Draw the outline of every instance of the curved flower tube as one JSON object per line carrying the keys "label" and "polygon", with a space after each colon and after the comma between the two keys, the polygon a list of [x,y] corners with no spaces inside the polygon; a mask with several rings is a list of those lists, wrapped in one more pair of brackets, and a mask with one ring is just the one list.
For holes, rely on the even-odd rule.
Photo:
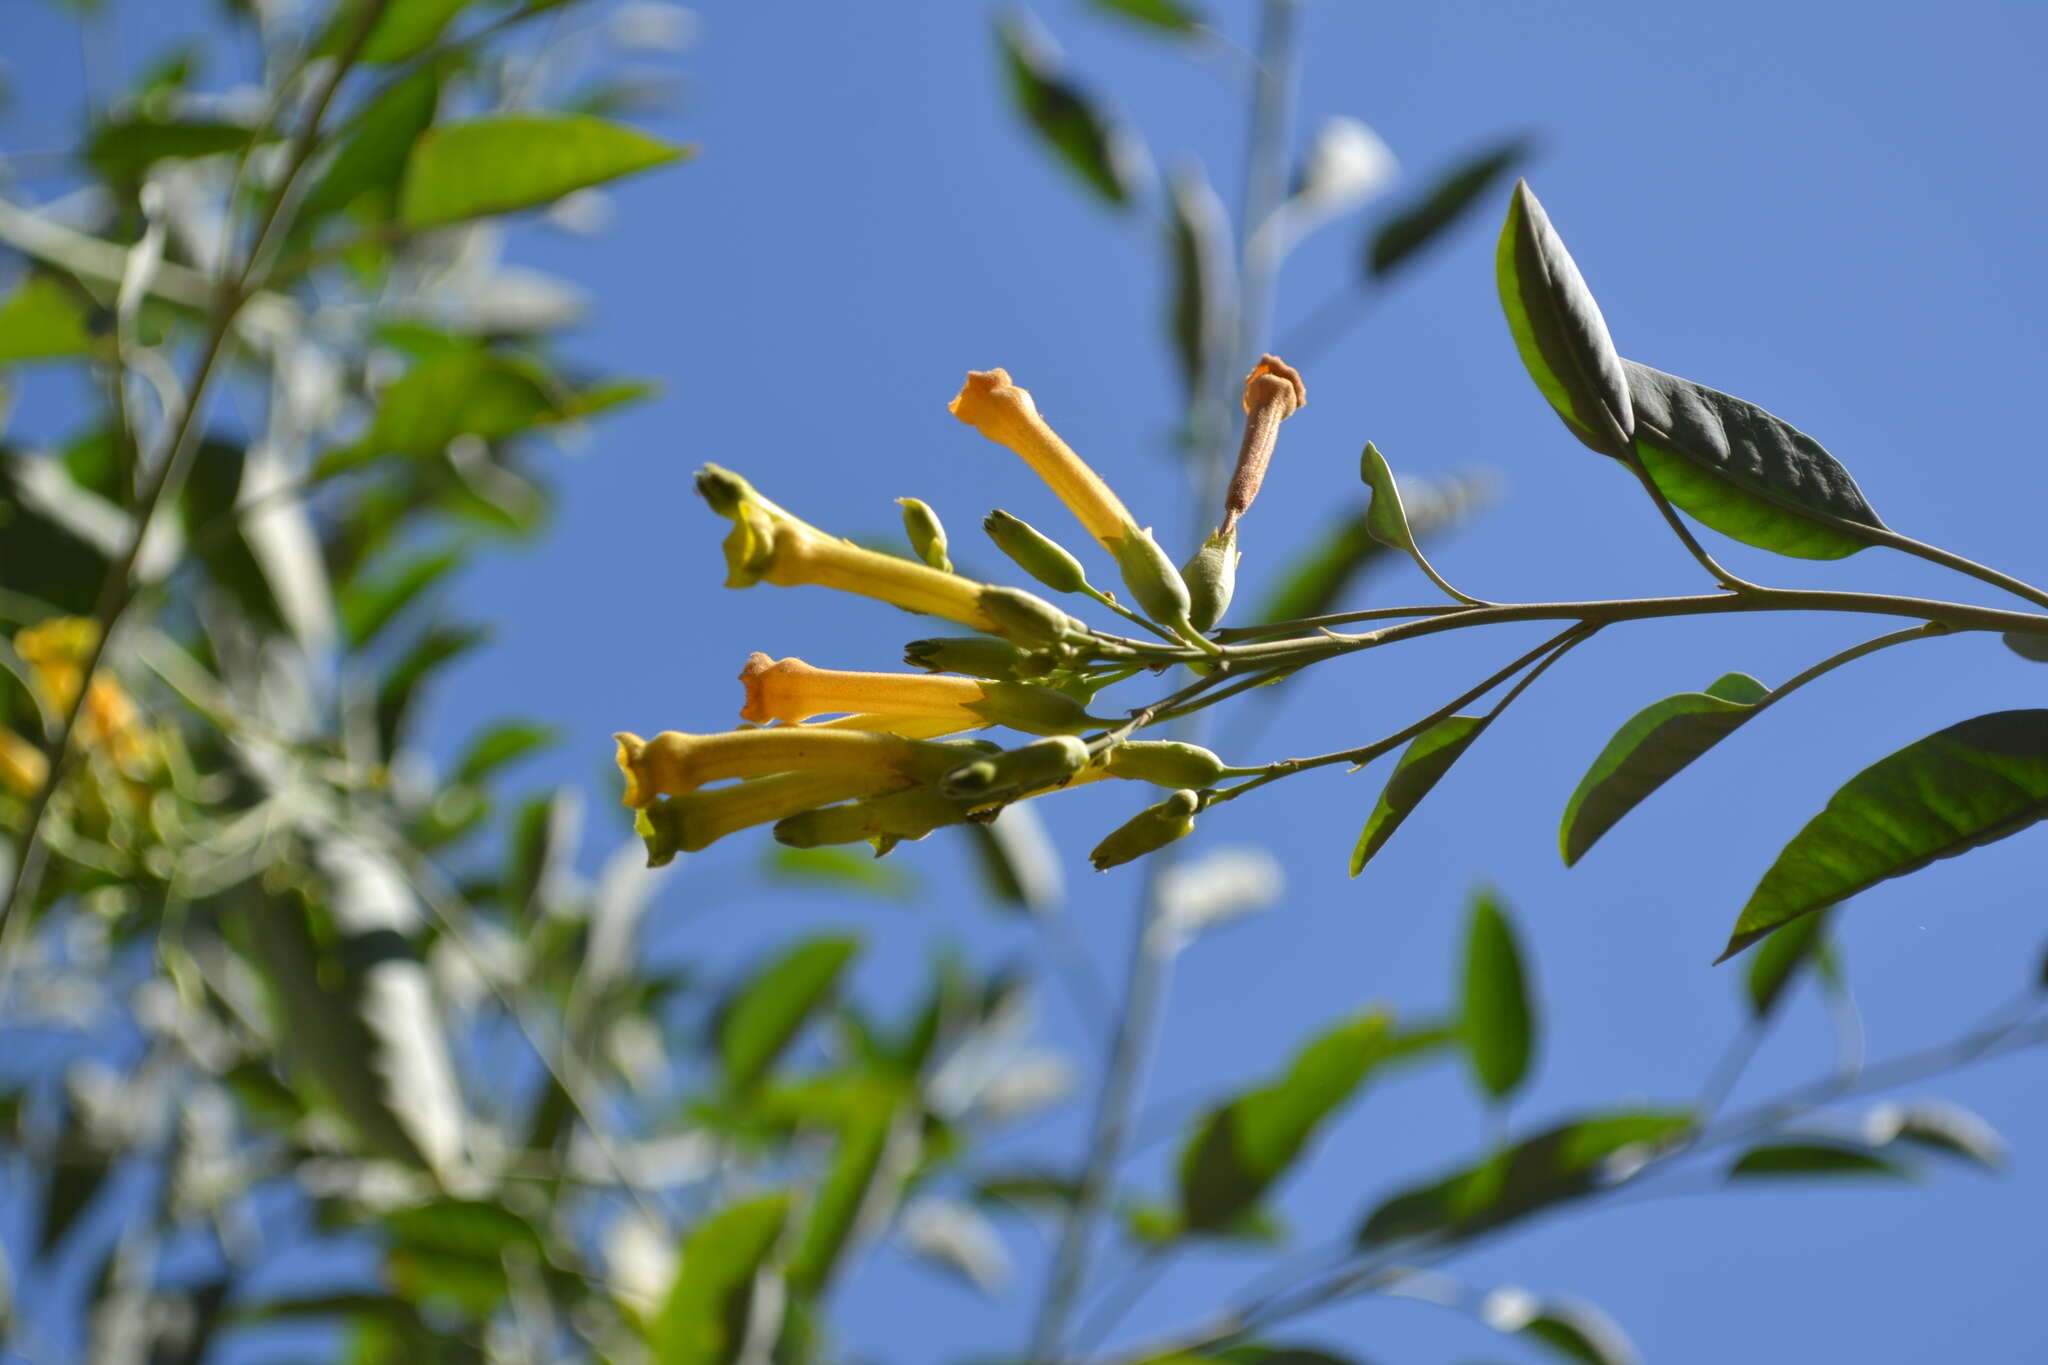
{"label": "curved flower tube", "polygon": [[933,745],[892,734],[793,726],[702,734],[665,731],[648,740],[626,731],[615,735],[618,763],[627,780],[623,804],[636,808],[650,804],[657,795],[684,796],[711,781],[809,771],[929,777],[974,758],[975,745]]}
{"label": "curved flower tube", "polygon": [[1076,454],[1041,417],[1029,391],[1013,384],[1004,368],[969,373],[959,393],[949,404],[950,413],[988,438],[1021,456],[1095,538],[1114,555],[1120,543],[1137,530],[1135,518],[1099,475]]}
{"label": "curved flower tube", "polygon": [[636,824],[647,844],[650,867],[666,864],[678,852],[696,852],[732,833],[834,803],[908,788],[917,784],[916,779],[893,773],[798,772],[766,777],[658,800],[640,809]]}

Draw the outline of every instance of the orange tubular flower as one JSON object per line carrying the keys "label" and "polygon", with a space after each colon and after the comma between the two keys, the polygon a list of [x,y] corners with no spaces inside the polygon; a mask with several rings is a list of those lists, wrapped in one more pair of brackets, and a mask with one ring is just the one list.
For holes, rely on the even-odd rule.
{"label": "orange tubular flower", "polygon": [[932,745],[890,734],[793,726],[699,735],[667,731],[648,741],[630,733],[617,733],[617,761],[626,778],[625,805],[637,808],[650,804],[657,795],[684,796],[710,781],[797,772],[814,772],[931,777],[973,757],[973,747]]}
{"label": "orange tubular flower", "polygon": [[924,716],[962,729],[989,723],[968,708],[984,699],[983,685],[970,678],[919,673],[863,672],[819,669],[797,658],[774,660],[762,652],[751,654],[740,678],[747,694],[740,718],[762,725],[771,721],[802,722],[814,716],[848,712],[870,712],[893,716]]}
{"label": "orange tubular flower", "polygon": [[1098,541],[1115,556],[1121,542],[1137,530],[1135,519],[1111,488],[1043,420],[1029,391],[1012,384],[1006,370],[1000,368],[969,373],[959,394],[949,403],[949,411],[959,420],[1022,457]]}

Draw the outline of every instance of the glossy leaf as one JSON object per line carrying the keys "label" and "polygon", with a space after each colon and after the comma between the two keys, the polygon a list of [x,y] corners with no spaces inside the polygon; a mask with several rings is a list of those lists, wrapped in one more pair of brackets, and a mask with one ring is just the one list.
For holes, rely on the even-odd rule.
{"label": "glossy leaf", "polygon": [[1187,394],[1202,393],[1212,370],[1221,363],[1236,329],[1235,273],[1231,259],[1230,222],[1223,204],[1198,164],[1174,172],[1169,194],[1172,296],[1168,313],[1168,331]]}
{"label": "glossy leaf", "polygon": [[1754,1015],[1757,1020],[1768,1018],[1805,966],[1818,961],[1826,949],[1825,927],[1830,913],[1823,911],[1800,919],[1766,940],[1752,961],[1745,989]]}
{"label": "glossy leaf", "polygon": [[1090,95],[1069,81],[1060,68],[1058,55],[1044,35],[1016,17],[1005,17],[997,23],[997,34],[1013,100],[1044,143],[1093,191],[1117,207],[1129,203],[1139,189],[1141,156],[1128,132],[1110,120]]}
{"label": "glossy leaf", "polygon": [[2048,710],[2028,709],[1990,713],[1938,731],[1875,763],[1850,780],[1780,853],[1742,910],[1721,961],[1772,931],[1885,880],[2014,834],[2048,816]]}
{"label": "glossy leaf", "polygon": [[1774,1143],[1757,1146],[1744,1153],[1729,1169],[1729,1179],[1878,1177],[1893,1179],[1911,1178],[1912,1171],[1867,1146],[1845,1142],[1811,1141]]}
{"label": "glossy leaf", "polygon": [[1013,1278],[1013,1267],[1006,1247],[989,1220],[973,1205],[957,1200],[924,1196],[906,1209],[901,1218],[901,1238],[906,1251],[915,1259],[956,1276],[983,1295],[994,1298]]}
{"label": "glossy leaf", "polygon": [[1505,1098],[1524,1080],[1533,1050],[1536,1028],[1531,989],[1514,931],[1503,906],[1491,893],[1482,893],[1474,900],[1468,925],[1465,955],[1462,1026],[1468,1056],[1480,1084],[1497,1101]]}
{"label": "glossy leaf", "polygon": [[100,333],[89,298],[77,287],[47,273],[35,272],[24,277],[0,305],[0,364],[71,357],[86,354],[97,348]]}
{"label": "glossy leaf", "polygon": [[356,580],[341,596],[338,605],[345,636],[352,648],[361,648],[374,638],[420,596],[464,562],[463,551],[450,549],[423,553],[407,558],[382,577],[371,581]]}
{"label": "glossy leaf", "polygon": [[1518,138],[1488,149],[1461,162],[1433,183],[1420,199],[1382,222],[1369,237],[1367,268],[1373,278],[1385,279],[1458,224],[1468,210],[1529,152],[1527,142]]}
{"label": "glossy leaf", "polygon": [[1685,1140],[1693,1131],[1694,1119],[1687,1111],[1641,1110],[1589,1116],[1551,1129],[1451,1175],[1394,1196],[1372,1211],[1359,1233],[1360,1245],[1371,1247],[1418,1235],[1469,1236],[1579,1197],[1598,1187],[1613,1161],[1634,1155],[1652,1156]]}
{"label": "glossy leaf", "polygon": [[1202,23],[1200,15],[1193,9],[1175,0],[1088,0],[1091,5],[1102,12],[1130,20],[1171,34],[1186,35],[1198,31]]}
{"label": "glossy leaf", "polygon": [[556,728],[532,722],[515,720],[497,723],[476,735],[456,759],[453,769],[453,780],[458,783],[475,783],[505,765],[557,743],[560,733]]}
{"label": "glossy leaf", "polygon": [[1630,361],[1622,361],[1637,420],[1635,450],[1649,475],[1669,501],[1707,526],[1745,544],[1798,558],[1833,559],[1856,553],[1870,542],[1857,528],[1886,529],[1846,469],[1814,439],[1751,403]]}
{"label": "glossy leaf", "polygon": [[830,999],[845,968],[859,951],[859,940],[846,936],[823,935],[806,939],[779,955],[741,987],[719,1021],[717,1043],[727,1085],[734,1091],[744,1091],[759,1082],[812,1016]]}
{"label": "glossy leaf", "polygon": [[1208,1112],[1183,1150],[1179,1170],[1181,1221],[1190,1230],[1218,1230],[1255,1206],[1269,1187],[1295,1162],[1319,1126],[1356,1093],[1373,1069],[1389,1055],[1391,1018],[1382,1010],[1362,1015],[1318,1037],[1298,1054],[1284,1076]]}
{"label": "glossy leaf", "polygon": [[1451,716],[1430,727],[1408,744],[1388,780],[1351,853],[1350,874],[1355,877],[1491,722],[1488,716]]}
{"label": "glossy leaf", "polygon": [[420,136],[410,152],[401,192],[400,217],[412,228],[430,227],[545,205],[575,191],[688,157],[690,149],[666,144],[632,128],[585,115],[508,114],[433,127]]}
{"label": "glossy leaf", "polygon": [[757,1302],[779,1302],[780,1295],[756,1295],[756,1280],[783,1237],[792,1207],[789,1196],[778,1194],[755,1198],[723,1208],[698,1224],[687,1237],[673,1284],[650,1333],[656,1365],[731,1365],[740,1358]]}
{"label": "glossy leaf", "polygon": [[1653,703],[1627,721],[1598,755],[1567,803],[1559,835],[1565,864],[1575,864],[1609,828],[1671,778],[1753,716],[1770,690],[1744,673],[1728,673],[1700,692],[1678,694]]}
{"label": "glossy leaf", "polygon": [[1496,251],[1496,276],[1501,301],[1521,359],[1540,391],[1574,435],[1597,452],[1620,458],[1627,454],[1635,422],[1629,387],[1601,311],[1539,201],[1523,180],[1517,184]]}

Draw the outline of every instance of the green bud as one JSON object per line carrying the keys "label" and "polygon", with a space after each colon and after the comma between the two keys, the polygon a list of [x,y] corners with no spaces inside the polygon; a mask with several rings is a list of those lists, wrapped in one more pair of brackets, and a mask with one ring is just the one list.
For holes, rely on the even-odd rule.
{"label": "green bud", "polygon": [[635,829],[646,845],[649,868],[666,867],[683,848],[683,832],[680,819],[680,809],[672,798],[663,797],[635,813]]}
{"label": "green bud", "polygon": [[1239,557],[1233,529],[1212,534],[1182,568],[1181,573],[1189,595],[1188,620],[1199,631],[1206,631],[1218,623],[1227,611],[1234,593],[1235,577]]}
{"label": "green bud", "polygon": [[776,841],[799,849],[877,840],[916,840],[941,827],[963,823],[967,820],[967,804],[949,798],[933,787],[920,787],[873,798],[807,811],[782,819],[772,829]]}
{"label": "green bud", "polygon": [[953,572],[953,567],[947,553],[948,545],[945,530],[935,511],[927,504],[917,498],[898,498],[906,534],[914,551],[925,564],[942,572]]}
{"label": "green bud", "polygon": [[1082,702],[1067,694],[1045,687],[1026,683],[992,682],[984,685],[982,701],[967,704],[966,709],[992,722],[1037,735],[1064,735],[1111,723],[1091,716]]}
{"label": "green bud", "polygon": [[1200,803],[1199,793],[1182,789],[1160,803],[1146,808],[1112,832],[1091,851],[1090,861],[1098,872],[1121,865],[1158,849],[1193,832],[1195,813]]}
{"label": "green bud", "polygon": [[1178,741],[1125,741],[1110,751],[1104,766],[1115,777],[1149,782],[1162,786],[1180,788],[1200,788],[1212,785],[1223,776],[1227,765],[1213,752],[1200,746]]}
{"label": "green bud", "polygon": [[992,586],[983,589],[978,598],[978,605],[994,624],[997,633],[1028,649],[1046,648],[1060,644],[1071,631],[1086,630],[1085,626],[1051,604],[1034,595],[1015,588]]}
{"label": "green bud", "polygon": [[1032,656],[1008,641],[982,636],[967,637],[942,637],[913,641],[905,647],[905,663],[931,671],[955,673],[984,678],[1002,679],[1014,676],[1018,668]]}
{"label": "green bud", "polygon": [[1028,574],[1046,586],[1060,592],[1083,592],[1088,582],[1081,564],[1069,551],[1025,522],[1002,510],[994,510],[983,520],[983,528],[993,542]]}
{"label": "green bud", "polygon": [[745,478],[714,464],[707,464],[696,472],[695,486],[698,493],[718,515],[730,517],[745,503],[756,496],[752,487]]}
{"label": "green bud", "polygon": [[1188,618],[1190,599],[1188,588],[1177,568],[1148,532],[1132,528],[1116,545],[1116,557],[1125,583],[1138,607],[1155,622],[1172,629],[1193,631]]}
{"label": "green bud", "polygon": [[1091,754],[1086,743],[1071,735],[1057,735],[957,767],[940,779],[940,791],[954,799],[982,802],[1062,783],[1086,767]]}

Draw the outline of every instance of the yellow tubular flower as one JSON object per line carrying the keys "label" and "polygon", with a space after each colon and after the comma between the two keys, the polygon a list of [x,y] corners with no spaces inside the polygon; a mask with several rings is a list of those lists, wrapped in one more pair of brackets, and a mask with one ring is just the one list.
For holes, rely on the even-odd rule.
{"label": "yellow tubular flower", "polygon": [[930,715],[858,713],[830,720],[814,722],[803,727],[809,730],[851,730],[892,734],[914,739],[935,739],[986,727],[993,722],[974,717],[964,722],[960,718]]}
{"label": "yellow tubular flower", "polygon": [[661,800],[641,810],[640,829],[648,843],[651,866],[667,862],[677,852],[697,852],[728,834],[841,801],[906,789],[916,784],[916,779],[890,773],[799,772],[766,777]]}
{"label": "yellow tubular flower", "polygon": [[963,677],[917,673],[862,672],[818,669],[795,657],[776,661],[758,652],[751,655],[740,677],[747,695],[740,717],[759,724],[770,721],[801,722],[813,716],[843,712],[872,712],[894,717],[923,716],[963,730],[988,723],[984,718],[966,708],[983,700],[986,691],[979,681]]}
{"label": "yellow tubular flower", "polygon": [[624,731],[616,735],[618,763],[626,778],[625,805],[636,808],[650,804],[657,795],[684,796],[710,781],[796,772],[931,776],[974,758],[975,747],[932,745],[890,734],[803,727],[780,727],[700,735],[669,731],[648,740]]}
{"label": "yellow tubular flower", "polygon": [[951,413],[989,439],[1008,448],[1023,458],[1098,541],[1115,555],[1119,543],[1136,531],[1135,519],[1114,492],[1042,419],[1028,390],[1013,385],[1005,369],[969,373],[961,390],[948,406]]}

